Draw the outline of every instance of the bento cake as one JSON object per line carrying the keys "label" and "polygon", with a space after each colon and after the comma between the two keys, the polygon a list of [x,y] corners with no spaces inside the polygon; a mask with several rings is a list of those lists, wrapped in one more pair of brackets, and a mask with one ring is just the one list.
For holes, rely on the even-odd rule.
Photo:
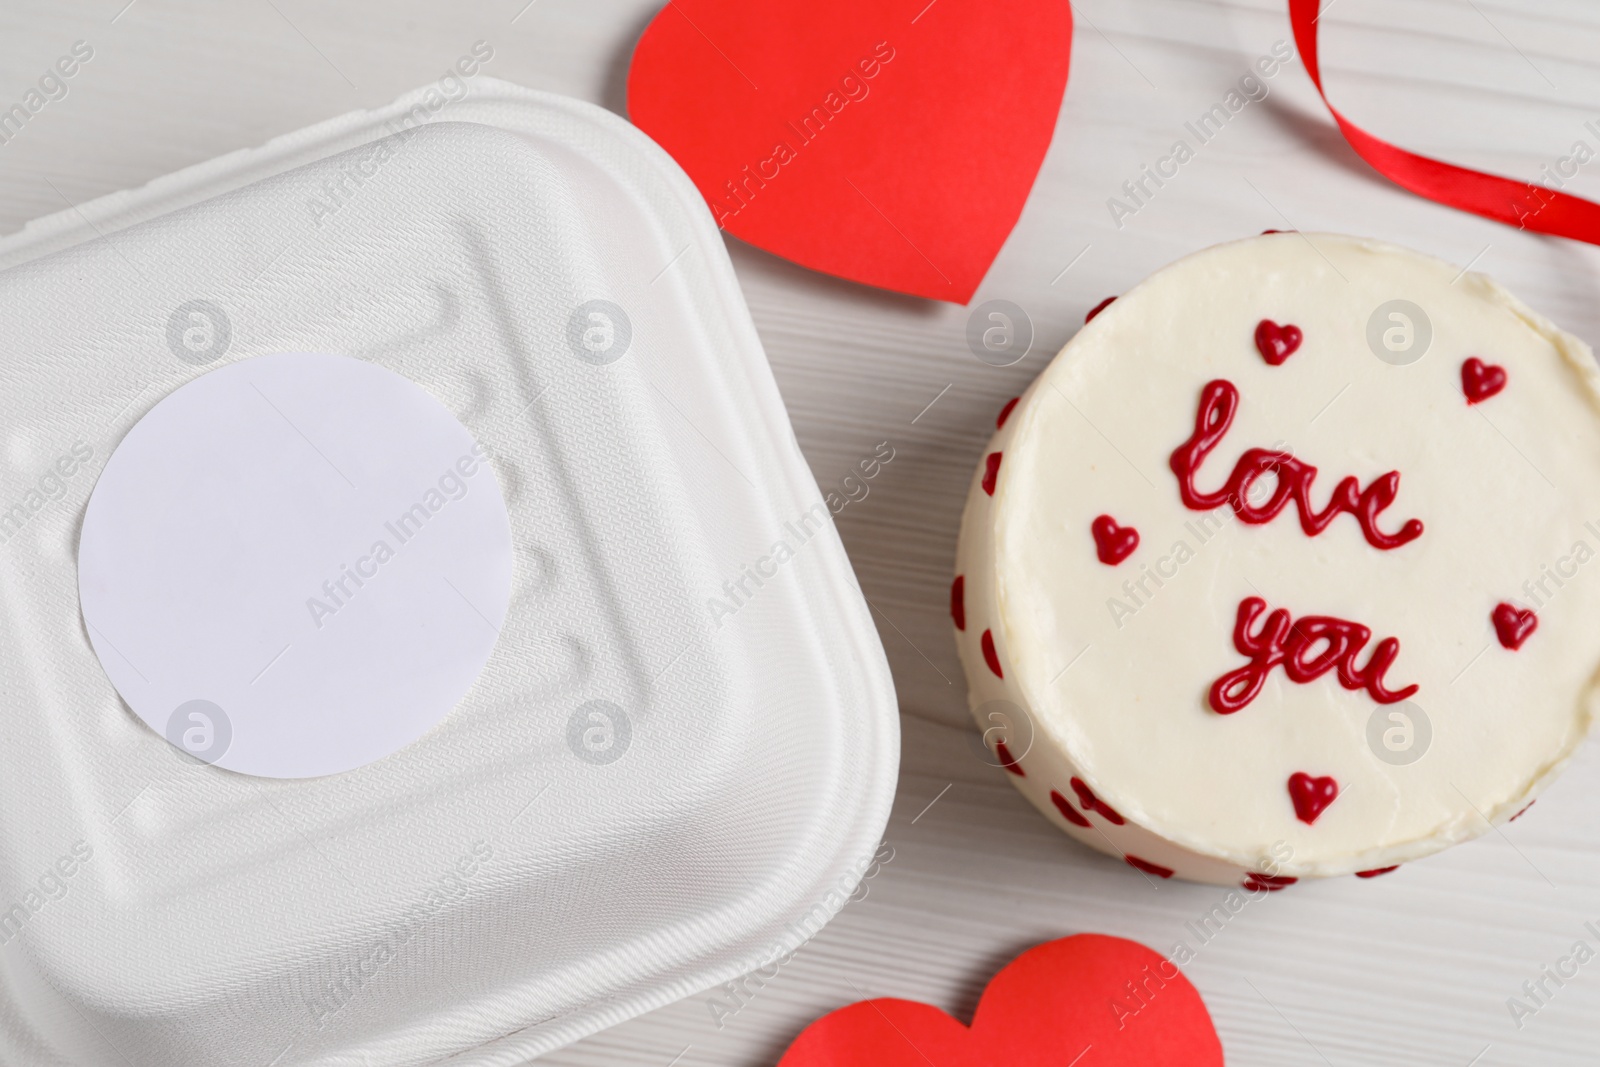
{"label": "bento cake", "polygon": [[1329,234],[1272,233],[1207,249],[1166,267],[1095,314],[1018,401],[1006,406],[971,483],[951,604],[973,709],[1010,780],[1062,830],[1147,874],[1274,890],[1303,877],[1377,874],[1483,833],[1520,813],[1567,762],[1591,728],[1600,655],[1600,567],[1587,567],[1600,545],[1600,381],[1591,352],[1485,277],[1391,245]]}

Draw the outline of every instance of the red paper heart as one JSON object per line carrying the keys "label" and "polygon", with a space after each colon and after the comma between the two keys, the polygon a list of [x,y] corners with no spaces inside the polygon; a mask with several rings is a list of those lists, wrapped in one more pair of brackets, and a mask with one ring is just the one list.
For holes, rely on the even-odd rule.
{"label": "red paper heart", "polygon": [[1339,786],[1332,776],[1314,777],[1303,772],[1296,772],[1288,779],[1288,788],[1298,820],[1312,825],[1320,815],[1338,796]]}
{"label": "red paper heart", "polygon": [[1102,563],[1113,566],[1119,564],[1136,549],[1139,543],[1139,535],[1135,527],[1119,525],[1111,516],[1102,514],[1092,521],[1091,529],[1096,545],[1098,558]]}
{"label": "red paper heart", "polygon": [[1485,363],[1477,357],[1471,357],[1462,364],[1461,371],[1462,388],[1469,405],[1478,403],[1492,397],[1502,391],[1507,382],[1507,374],[1502,366]]}
{"label": "red paper heart", "polygon": [[1530,609],[1521,609],[1511,604],[1502,602],[1492,611],[1491,618],[1500,644],[1510,650],[1518,650],[1526,640],[1537,628],[1538,620],[1534,611]]}
{"label": "red paper heart", "polygon": [[706,198],[720,226],[747,242],[810,268],[883,288],[959,303],[968,301],[1019,217],[1053,134],[1067,80],[1072,24],[1070,6],[1053,0],[815,0],[672,0],[647,27],[634,52],[628,86],[629,117],[677,160]]}
{"label": "red paper heart", "polygon": [[1280,365],[1297,350],[1303,339],[1303,332],[1299,327],[1289,324],[1281,326],[1268,319],[1264,319],[1259,322],[1254,334],[1255,345],[1263,358],[1268,364],[1275,366]]}
{"label": "red paper heart", "polygon": [[778,1067],[1069,1067],[1223,1067],[1222,1047],[1201,997],[1175,964],[1137,942],[1096,934],[1082,934],[1042,944],[1020,955],[991,980],[978,1005],[970,1029],[934,1006],[896,998],[862,1001],[824,1016],[801,1033],[782,1058]]}

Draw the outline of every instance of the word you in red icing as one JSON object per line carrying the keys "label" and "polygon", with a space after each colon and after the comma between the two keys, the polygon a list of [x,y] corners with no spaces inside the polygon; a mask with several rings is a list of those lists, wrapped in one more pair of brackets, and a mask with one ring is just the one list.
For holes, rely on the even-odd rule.
{"label": "word you in red icing", "polygon": [[1494,396],[1503,390],[1507,382],[1507,374],[1503,367],[1485,363],[1477,357],[1471,357],[1462,364],[1461,371],[1462,390],[1470,406]]}
{"label": "word you in red icing", "polygon": [[1280,325],[1268,319],[1263,319],[1258,324],[1254,333],[1254,340],[1257,350],[1269,365],[1278,366],[1285,362],[1300,346],[1303,340],[1303,331],[1297,326],[1290,324]]}
{"label": "word you in red icing", "polygon": [[1315,777],[1303,772],[1297,772],[1288,779],[1287,787],[1298,819],[1309,825],[1313,824],[1320,815],[1339,795],[1339,786],[1332,776]]}
{"label": "word you in red icing", "polygon": [[1137,548],[1140,539],[1138,531],[1134,527],[1119,525],[1111,515],[1102,514],[1092,521],[1091,530],[1096,544],[1097,556],[1102,563],[1112,566],[1119,564]]}
{"label": "word you in red icing", "polygon": [[[1391,471],[1374,479],[1364,490],[1355,476],[1345,476],[1336,486],[1325,508],[1316,512],[1310,502],[1310,491],[1319,469],[1285,452],[1259,448],[1245,450],[1226,483],[1213,493],[1201,492],[1194,481],[1207,456],[1219,445],[1231,426],[1239,405],[1238,389],[1226,379],[1215,379],[1202,389],[1193,435],[1173,452],[1168,463],[1178,478],[1181,500],[1191,510],[1208,511],[1228,503],[1243,522],[1262,525],[1276,517],[1292,500],[1296,506],[1301,527],[1307,536],[1318,536],[1340,513],[1350,513],[1358,522],[1368,543],[1384,551],[1399,547],[1421,536],[1423,525],[1418,519],[1409,519],[1393,534],[1378,529],[1377,516],[1393,502],[1398,491],[1399,471]],[[1258,479],[1271,474],[1276,481],[1270,496],[1260,504],[1251,502],[1250,491]]]}
{"label": "word you in red icing", "polygon": [[1232,714],[1250,703],[1261,691],[1271,670],[1280,664],[1291,681],[1304,685],[1333,670],[1342,686],[1350,690],[1365,689],[1375,702],[1387,704],[1403,701],[1418,691],[1416,683],[1393,692],[1386,687],[1383,677],[1399,652],[1399,641],[1393,637],[1384,638],[1375,647],[1363,668],[1356,668],[1355,659],[1371,638],[1371,629],[1358,623],[1329,616],[1305,616],[1294,622],[1286,609],[1274,609],[1255,632],[1251,629],[1267,605],[1261,597],[1245,597],[1238,606],[1233,638],[1236,650],[1250,658],[1248,663],[1219,677],[1209,689],[1209,704],[1220,714]]}
{"label": "word you in red icing", "polygon": [[1503,602],[1495,607],[1490,616],[1500,644],[1508,650],[1518,650],[1537,628],[1538,618],[1532,609],[1519,608],[1509,603]]}

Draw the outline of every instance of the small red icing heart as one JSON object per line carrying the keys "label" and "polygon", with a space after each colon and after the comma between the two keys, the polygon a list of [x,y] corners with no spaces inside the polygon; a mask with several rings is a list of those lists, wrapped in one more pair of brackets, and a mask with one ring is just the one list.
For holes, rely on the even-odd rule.
{"label": "small red icing heart", "polygon": [[1356,876],[1364,879],[1368,879],[1380,876],[1391,872],[1398,869],[1398,864],[1389,866],[1356,872]]}
{"label": "small red icing heart", "polygon": [[981,650],[986,664],[997,677],[1004,678],[991,630],[986,629],[981,636],[980,643]]}
{"label": "small red icing heart", "polygon": [[1052,790],[1050,796],[1053,803],[1067,821],[1081,828],[1090,828],[1091,824],[1088,819],[1075,808],[1071,804],[1059,791]]}
{"label": "small red icing heart", "polygon": [[1174,963],[1137,942],[1096,934],[1079,934],[1029,949],[989,981],[969,1028],[933,1006],[901,999],[883,998],[855,1003],[826,1015],[805,1029],[780,1060],[779,1067],[1021,1067],[1224,1067],[1223,1049],[1200,995]]}
{"label": "small red icing heart", "polygon": [[1510,650],[1518,650],[1526,640],[1537,628],[1538,620],[1534,611],[1530,609],[1521,609],[1509,603],[1502,602],[1496,606],[1491,615],[1492,621],[1500,644]]}
{"label": "small red icing heart", "polygon": [[987,455],[985,459],[985,470],[982,480],[982,487],[987,494],[993,496],[1002,458],[1002,452],[994,452]]}
{"label": "small red icing heart", "polygon": [[1263,319],[1258,323],[1254,335],[1255,344],[1260,354],[1267,363],[1274,366],[1280,365],[1299,348],[1303,339],[1303,332],[1299,327],[1292,325],[1279,325],[1268,319]]}
{"label": "small red icing heart", "polygon": [[1140,536],[1133,526],[1121,526],[1111,516],[1103,514],[1092,521],[1091,530],[1096,544],[1098,559],[1105,564],[1115,566],[1124,560],[1138,547]]}
{"label": "small red icing heart", "polygon": [[950,609],[952,618],[957,629],[963,632],[966,628],[966,621],[964,601],[964,576],[958,575],[952,583],[950,595]]}
{"label": "small red icing heart", "polygon": [[1111,807],[1096,796],[1087,784],[1075,776],[1070,779],[1070,784],[1077,796],[1080,804],[1087,811],[1096,811],[1113,824],[1118,825],[1125,825],[1125,819]]}
{"label": "small red icing heart", "polygon": [[1461,371],[1462,388],[1469,405],[1475,404],[1492,397],[1502,391],[1507,382],[1507,374],[1503,367],[1485,363],[1477,357],[1471,357],[1462,364]]}
{"label": "small red icing heart", "polygon": [[1020,396],[1011,398],[1003,407],[999,413],[996,423],[997,430],[1003,428],[1010,415],[1020,400]]}
{"label": "small red icing heart", "polygon": [[1320,815],[1338,796],[1339,786],[1332,776],[1314,777],[1303,772],[1296,772],[1288,779],[1288,788],[1298,820],[1312,825]]}

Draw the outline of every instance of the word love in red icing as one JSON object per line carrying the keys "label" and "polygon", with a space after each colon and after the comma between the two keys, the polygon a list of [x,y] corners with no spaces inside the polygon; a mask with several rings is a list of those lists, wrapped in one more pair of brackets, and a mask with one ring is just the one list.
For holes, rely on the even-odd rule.
{"label": "word love in red icing", "polygon": [[[1407,520],[1395,534],[1378,529],[1377,516],[1392,503],[1398,491],[1399,472],[1391,471],[1374,479],[1364,490],[1354,476],[1347,476],[1338,483],[1323,511],[1312,510],[1309,490],[1319,470],[1286,452],[1251,447],[1241,455],[1228,481],[1216,492],[1204,493],[1195,486],[1195,478],[1206,457],[1219,445],[1231,426],[1239,404],[1238,388],[1224,378],[1210,381],[1202,390],[1193,435],[1171,454],[1169,465],[1178,478],[1181,500],[1191,510],[1208,511],[1228,503],[1244,523],[1263,524],[1275,518],[1293,499],[1306,536],[1319,535],[1340,513],[1350,513],[1359,523],[1368,543],[1384,551],[1400,547],[1421,535],[1424,525],[1417,519]],[[1269,474],[1276,478],[1271,496],[1258,505],[1248,495],[1257,480]]]}
{"label": "word love in red icing", "polygon": [[1268,319],[1262,319],[1257,326],[1254,335],[1255,346],[1263,358],[1269,365],[1278,366],[1287,360],[1299,347],[1303,339],[1303,331],[1295,325],[1280,325]]}
{"label": "word love in red icing", "polygon": [[1098,558],[1102,563],[1112,566],[1119,564],[1137,548],[1140,538],[1135,527],[1119,525],[1110,515],[1101,514],[1092,523],[1090,528],[1096,544]]}
{"label": "word love in red icing", "polygon": [[1220,714],[1232,714],[1250,703],[1260,692],[1270,671],[1280,664],[1291,681],[1304,685],[1333,670],[1342,686],[1351,690],[1365,689],[1374,700],[1382,705],[1403,701],[1419,690],[1416,683],[1394,692],[1385,687],[1384,675],[1399,652],[1399,641],[1392,636],[1379,641],[1363,668],[1355,667],[1355,658],[1371,637],[1371,631],[1361,624],[1327,616],[1305,616],[1293,622],[1287,609],[1274,609],[1255,633],[1250,630],[1266,606],[1264,599],[1252,596],[1240,601],[1233,638],[1237,651],[1251,658],[1248,663],[1216,679],[1209,692],[1210,705]]}

